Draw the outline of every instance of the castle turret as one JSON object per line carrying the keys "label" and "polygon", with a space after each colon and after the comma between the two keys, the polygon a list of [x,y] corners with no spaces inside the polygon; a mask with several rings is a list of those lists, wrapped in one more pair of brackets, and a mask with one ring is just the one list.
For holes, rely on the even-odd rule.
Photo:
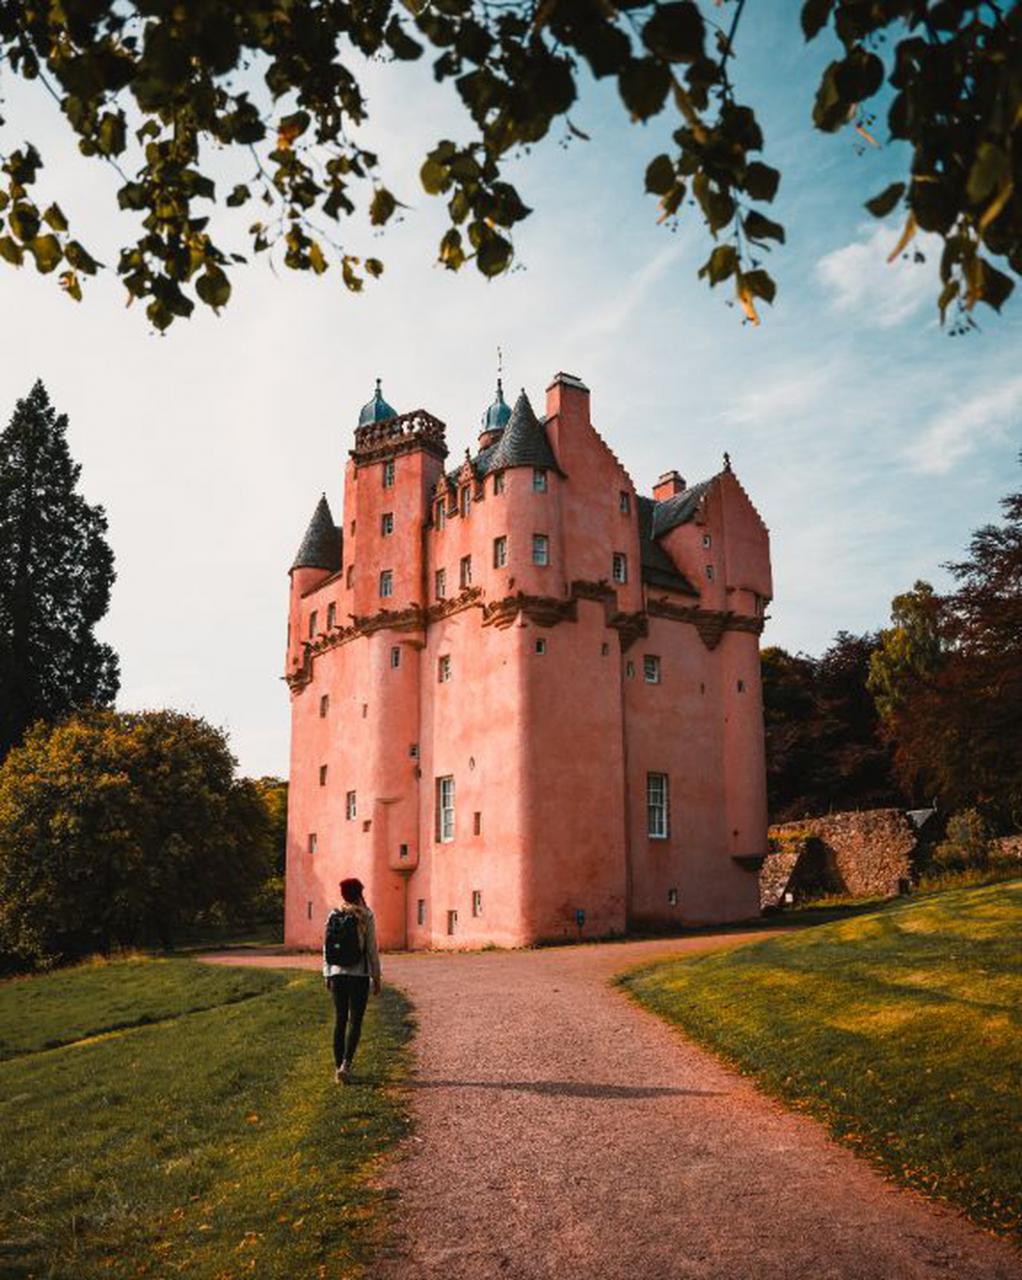
{"label": "castle turret", "polygon": [[326,626],[326,617],[319,617],[318,612],[303,613],[301,602],[303,597],[341,568],[343,550],[341,530],[335,525],[325,493],[318,502],[290,569],[290,598],[286,674],[290,674],[303,665],[305,644],[313,640]]}

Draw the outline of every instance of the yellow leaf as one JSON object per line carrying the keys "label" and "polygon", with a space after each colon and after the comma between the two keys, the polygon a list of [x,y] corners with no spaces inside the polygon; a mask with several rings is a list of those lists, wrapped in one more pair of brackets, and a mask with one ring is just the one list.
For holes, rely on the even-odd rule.
{"label": "yellow leaf", "polygon": [[741,275],[736,275],[736,295],[748,320],[756,327],[761,323],[754,303],[753,296],[744,283]]}
{"label": "yellow leaf", "polygon": [[880,149],[880,144],[861,124],[857,122],[854,127],[856,132],[868,143],[874,147]]}
{"label": "yellow leaf", "polygon": [[917,229],[917,224],[914,212],[910,211],[901,235],[895,247],[886,259],[888,264],[894,262],[914,236]]}
{"label": "yellow leaf", "polygon": [[994,221],[1005,205],[1013,192],[1013,181],[1009,179],[1007,183],[1001,188],[996,197],[986,209],[979,222],[979,228],[981,232]]}

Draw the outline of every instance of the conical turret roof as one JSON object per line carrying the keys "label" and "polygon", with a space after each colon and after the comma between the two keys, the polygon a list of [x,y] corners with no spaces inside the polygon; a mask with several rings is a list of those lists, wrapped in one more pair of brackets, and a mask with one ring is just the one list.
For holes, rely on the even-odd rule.
{"label": "conical turret roof", "polygon": [[335,572],[341,567],[341,532],[334,522],[324,493],[319,501],[291,567],[292,570],[303,568],[316,568]]}
{"label": "conical turret roof", "polygon": [[359,416],[359,426],[363,426],[393,418],[397,416],[397,411],[388,404],[383,397],[381,386],[381,380],[377,377],[376,386],[373,398],[362,407]]}
{"label": "conical turret roof", "polygon": [[488,472],[516,466],[530,466],[539,468],[558,469],[557,461],[549,442],[544,426],[537,420],[526,392],[522,390],[487,467]]}

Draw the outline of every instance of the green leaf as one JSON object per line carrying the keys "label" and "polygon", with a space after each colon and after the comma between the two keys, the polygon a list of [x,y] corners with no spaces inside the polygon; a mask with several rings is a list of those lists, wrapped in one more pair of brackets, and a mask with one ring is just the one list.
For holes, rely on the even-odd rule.
{"label": "green leaf", "polygon": [[15,236],[26,244],[31,241],[38,235],[40,220],[35,206],[24,202],[15,204],[8,215],[8,222]]}
{"label": "green leaf", "polygon": [[369,210],[370,221],[374,226],[384,225],[394,212],[397,203],[394,196],[384,187],[380,187],[375,191]]}
{"label": "green leaf", "polygon": [[674,0],[674,2],[659,5],[643,28],[642,39],[648,49],[658,56],[672,62],[692,62],[703,53],[704,39],[704,24],[697,5],[690,0]]}
{"label": "green leaf", "polygon": [[77,240],[70,240],[65,248],[65,256],[68,262],[72,267],[89,275],[95,275],[100,265]]}
{"label": "green leaf", "polygon": [[509,265],[513,255],[512,245],[504,237],[483,225],[476,254],[477,267],[486,277],[492,277],[505,271]]}
{"label": "green leaf", "polygon": [[380,260],[373,257],[365,258],[364,266],[367,273],[376,278],[382,275],[384,269],[384,265]]}
{"label": "green leaf", "polygon": [[753,210],[748,213],[743,220],[743,227],[749,239],[761,241],[767,239],[772,239],[784,244],[785,238],[785,232],[783,226],[766,217],[757,211]]}
{"label": "green leaf", "polygon": [[214,266],[210,266],[196,281],[196,291],[200,299],[207,305],[216,310],[225,305],[230,297],[231,289],[230,281],[222,270]]}
{"label": "green leaf", "polygon": [[39,272],[47,274],[53,271],[64,257],[58,238],[50,234],[35,237],[26,246],[33,255]]}
{"label": "green leaf", "polygon": [[758,269],[747,272],[743,277],[745,285],[749,292],[768,303],[772,303],[776,293],[776,284],[766,271]]}
{"label": "green leaf", "polygon": [[755,160],[746,166],[743,183],[744,190],[755,200],[772,201],[777,191],[780,179],[780,173],[775,168]]}
{"label": "green leaf", "polygon": [[981,282],[978,296],[980,300],[999,312],[1003,304],[1014,290],[1014,283],[1009,277],[995,268],[986,260],[980,258],[979,263],[981,270]]}
{"label": "green leaf", "polygon": [[645,188],[647,192],[658,195],[665,195],[675,183],[675,166],[667,154],[661,154],[651,161],[645,172]]}
{"label": "green leaf", "polygon": [[126,132],[125,119],[122,113],[105,113],[101,120],[98,132],[98,144],[100,152],[106,156],[118,155],[124,150],[126,142]]}
{"label": "green leaf", "polygon": [[975,159],[970,170],[966,190],[968,200],[973,204],[981,204],[1004,181],[1011,180],[1011,163],[1009,157],[1002,148],[992,143],[984,142],[978,148]]}
{"label": "green leaf", "polygon": [[250,197],[250,191],[247,185],[243,184],[237,184],[228,196],[225,202],[228,207],[238,207],[247,201]]}
{"label": "green leaf", "polygon": [[801,24],[806,41],[812,40],[828,21],[834,4],[834,0],[806,0],[801,12]]}
{"label": "green leaf", "polygon": [[43,214],[43,219],[54,231],[61,232],[66,232],[68,228],[67,220],[57,204],[54,203],[49,206]]}
{"label": "green leaf", "polygon": [[670,72],[666,66],[652,58],[632,59],[618,77],[619,92],[626,106],[636,119],[644,120],[658,113],[663,107],[671,82]]}
{"label": "green leaf", "polygon": [[865,202],[864,207],[874,216],[880,218],[884,217],[892,211],[905,191],[905,182],[896,182],[891,184],[876,196]]}
{"label": "green leaf", "polygon": [[738,257],[736,247],[730,244],[717,246],[713,251],[707,261],[699,271],[700,278],[708,278],[711,286],[715,285],[729,278],[736,271],[738,264]]}
{"label": "green leaf", "polygon": [[0,238],[0,257],[9,263],[16,266],[20,266],[23,260],[23,249],[16,241],[9,236],[4,236]]}
{"label": "green leaf", "polygon": [[426,160],[420,169],[420,180],[424,189],[428,194],[435,195],[443,192],[450,186],[451,180],[447,165],[431,157]]}
{"label": "green leaf", "polygon": [[309,264],[316,275],[321,275],[326,271],[328,266],[321,247],[318,242],[314,240],[310,240],[308,247]]}

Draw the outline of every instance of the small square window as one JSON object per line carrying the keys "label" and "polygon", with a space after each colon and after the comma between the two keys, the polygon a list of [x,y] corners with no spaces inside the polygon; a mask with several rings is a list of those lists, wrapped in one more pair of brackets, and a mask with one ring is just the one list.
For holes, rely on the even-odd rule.
{"label": "small square window", "polygon": [[463,589],[472,585],[472,570],[471,555],[460,558],[460,585]]}
{"label": "small square window", "polygon": [[532,484],[533,491],[540,492],[546,492],[548,488],[547,470],[540,468],[534,468]]}
{"label": "small square window", "polygon": [[319,705],[319,712],[320,718],[326,718],[329,708],[329,694],[324,694],[320,696]]}
{"label": "small square window", "polygon": [[628,491],[619,491],[619,509],[621,513],[626,515],[630,513],[630,495]]}
{"label": "small square window", "polygon": [[399,859],[407,859],[409,855],[409,848],[407,843],[401,843],[399,846]]}
{"label": "small square window", "polygon": [[357,816],[357,795],[356,791],[352,790],[346,793],[346,820],[354,820]]}
{"label": "small square window", "polygon": [[497,472],[494,477],[494,484],[493,489],[494,495],[499,495],[504,492],[505,484],[505,476],[503,472]]}
{"label": "small square window", "polygon": [[425,924],[426,914],[426,901],[423,899],[417,899],[417,922],[420,926]]}
{"label": "small square window", "polygon": [[395,463],[392,458],[383,462],[382,467],[382,483],[384,488],[389,488],[394,486],[395,480]]}
{"label": "small square window", "polygon": [[435,595],[438,600],[446,598],[446,570],[442,568],[435,571]]}
{"label": "small square window", "polygon": [[702,545],[704,549],[709,549],[712,544],[712,538],[710,533],[704,533],[702,536]]}
{"label": "small square window", "polygon": [[458,916],[457,910],[452,909],[447,911],[447,935],[455,935]]}
{"label": "small square window", "polygon": [[540,638],[535,641],[535,650],[536,654],[541,655],[545,654],[547,650],[547,642],[545,638]]}
{"label": "small square window", "polygon": [[493,563],[495,568],[501,568],[506,566],[507,560],[507,540],[506,536],[501,536],[494,539],[493,548]]}
{"label": "small square window", "polygon": [[711,564],[707,564],[705,567],[705,572],[707,580],[712,581],[714,578],[714,566]]}
{"label": "small square window", "polygon": [[472,894],[472,916],[479,917],[482,913],[482,895],[480,890],[474,890]]}
{"label": "small square window", "polygon": [[451,681],[452,672],[451,656],[446,654],[439,657],[437,666],[438,678],[438,682],[443,683]]}
{"label": "small square window", "polygon": [[318,612],[314,610],[309,614],[308,629],[308,634],[310,639],[316,635],[318,623]]}
{"label": "small square window", "polygon": [[393,533],[394,525],[394,520],[393,513],[388,512],[381,515],[381,536],[388,536]]}
{"label": "small square window", "polygon": [[310,855],[316,854],[318,841],[316,833],[309,833],[308,838],[308,851]]}
{"label": "small square window", "polygon": [[384,570],[380,572],[379,583],[379,593],[381,598],[390,598],[393,594],[393,570]]}
{"label": "small square window", "polygon": [[463,517],[467,517],[470,513],[472,500],[471,485],[464,485],[461,490],[459,495],[460,505],[460,512]]}
{"label": "small square window", "polygon": [[328,766],[324,764],[319,767],[319,785],[322,787],[326,786],[328,771]]}
{"label": "small square window", "polygon": [[351,564],[347,567],[346,574],[346,587],[351,588],[353,584],[353,564]]}
{"label": "small square window", "polygon": [[543,534],[533,534],[532,541],[532,559],[534,564],[544,566],[549,565],[549,539],[547,535]]}
{"label": "small square window", "polygon": [[419,748],[418,743],[412,743],[409,747],[409,755],[411,759],[419,759]]}
{"label": "small square window", "polygon": [[482,817],[481,812],[477,811],[473,813],[473,834],[477,836],[481,834]]}
{"label": "small square window", "polygon": [[631,678],[635,676],[635,666],[633,661],[629,660],[626,663],[626,677]]}
{"label": "small square window", "polygon": [[668,890],[668,904],[674,906],[678,905],[678,891],[675,887]]}
{"label": "small square window", "polygon": [[737,693],[743,693],[746,687],[744,679],[737,679]]}
{"label": "small square window", "polygon": [[327,610],[327,629],[330,630],[336,626],[336,603],[329,603]]}
{"label": "small square window", "polygon": [[614,582],[622,584],[627,583],[627,558],[624,553],[614,552],[612,558],[612,577]]}
{"label": "small square window", "polygon": [[645,683],[659,684],[661,680],[661,670],[660,657],[653,655],[644,655],[643,661],[644,679]]}
{"label": "small square window", "polygon": [[401,650],[399,646],[392,646],[390,650],[390,666],[392,670],[400,667],[401,657]]}

